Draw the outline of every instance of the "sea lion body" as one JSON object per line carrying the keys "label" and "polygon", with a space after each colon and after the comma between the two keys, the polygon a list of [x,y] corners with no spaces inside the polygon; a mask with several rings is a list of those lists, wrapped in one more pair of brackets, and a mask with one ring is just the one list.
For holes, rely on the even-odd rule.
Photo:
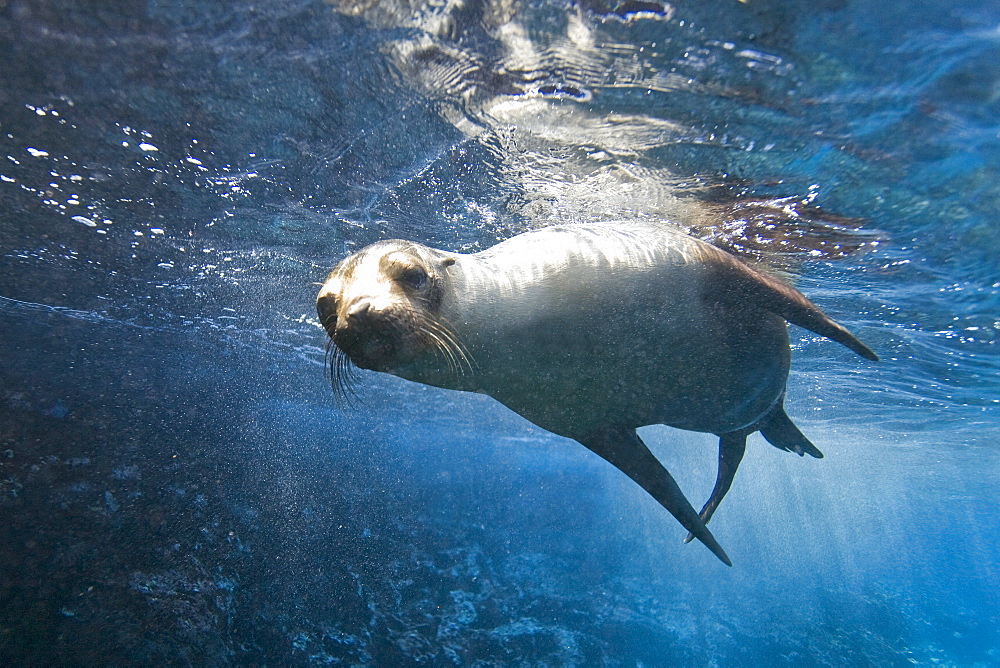
{"label": "sea lion body", "polygon": [[[790,361],[786,318],[839,341],[869,358],[876,356],[789,285],[751,268],[725,252],[664,225],[611,223],[557,226],[519,235],[478,254],[448,253],[405,241],[379,242],[344,260],[331,272],[316,301],[321,320],[336,345],[357,365],[438,387],[486,393],[544,429],[577,440],[617,466],[646,489],[724,561],[729,562],[704,525],[727,490],[742,454],[746,435],[760,429],[776,447],[822,456],[783,414],[782,402]],[[671,478],[636,435],[635,429],[653,423],[720,435],[720,472],[715,491],[699,518]]]}
{"label": "sea lion body", "polygon": [[449,298],[443,301],[440,312],[473,359],[473,372],[455,376],[430,356],[390,371],[407,379],[447,388],[487,393],[542,428],[578,440],[609,424],[635,427],[652,424],[664,424],[694,431],[722,433],[748,426],[772,407],[782,393],[790,360],[784,319],[752,305],[723,304],[706,295],[712,274],[701,259],[705,249],[692,237],[661,230],[649,235],[645,228],[582,226],[549,228],[519,236],[472,256],[453,255],[457,262],[448,270]]}

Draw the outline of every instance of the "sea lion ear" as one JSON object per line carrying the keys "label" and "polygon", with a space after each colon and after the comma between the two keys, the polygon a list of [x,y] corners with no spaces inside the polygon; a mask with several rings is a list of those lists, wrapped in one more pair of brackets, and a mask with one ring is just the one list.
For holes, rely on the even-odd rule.
{"label": "sea lion ear", "polygon": [[441,262],[441,267],[446,268],[455,264],[456,263],[456,259],[452,257],[445,257]]}

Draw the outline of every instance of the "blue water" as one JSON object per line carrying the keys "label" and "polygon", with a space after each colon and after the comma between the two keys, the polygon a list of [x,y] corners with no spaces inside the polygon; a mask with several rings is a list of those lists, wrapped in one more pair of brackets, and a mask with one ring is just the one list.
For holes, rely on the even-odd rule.
{"label": "blue water", "polygon": [[[976,1],[873,3],[846,0],[686,3],[317,1],[213,2],[6,0],[0,4],[0,658],[4,664],[737,665],[1000,665],[1000,355],[1000,66],[1000,6]],[[784,273],[880,354],[872,364],[795,327],[787,411],[827,457],[801,459],[752,440],[740,474],[711,526],[736,565],[725,568],[625,477],[573,442],[544,433],[491,401],[364,372],[355,407],[337,405],[324,372],[324,335],[314,316],[315,287],[336,260],[377,239],[403,237],[452,250],[477,251],[522,231],[562,221],[665,218]],[[641,433],[697,505],[710,492],[716,460],[713,438],[654,426]],[[800,212],[774,229],[728,226],[692,211],[777,197]]]}

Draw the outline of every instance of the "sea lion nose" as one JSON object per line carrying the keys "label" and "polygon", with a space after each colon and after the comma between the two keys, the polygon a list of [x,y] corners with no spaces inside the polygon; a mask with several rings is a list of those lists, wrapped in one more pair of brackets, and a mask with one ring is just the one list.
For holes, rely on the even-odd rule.
{"label": "sea lion nose", "polygon": [[370,309],[371,305],[368,300],[360,300],[350,305],[350,306],[347,310],[346,315],[348,319],[362,319],[367,315]]}

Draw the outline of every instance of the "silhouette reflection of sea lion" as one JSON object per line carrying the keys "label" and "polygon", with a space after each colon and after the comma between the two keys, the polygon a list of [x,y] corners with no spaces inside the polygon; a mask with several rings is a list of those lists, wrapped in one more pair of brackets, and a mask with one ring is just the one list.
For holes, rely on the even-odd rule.
{"label": "silhouette reflection of sea lion", "polygon": [[[776,448],[821,458],[822,454],[787,417],[782,405],[790,360],[786,320],[843,344],[866,359],[877,360],[874,353],[791,286],[749,266],[724,251],[665,226],[623,223],[556,226],[522,234],[477,254],[450,253],[402,240],[377,242],[344,259],[331,272],[316,298],[319,317],[333,344],[335,385],[344,385],[350,364],[438,387],[486,393],[540,427],[576,440],[611,463],[640,485],[723,562],[732,563],[705,525],[730,487],[744,452],[746,436],[758,430]],[[671,476],[640,439],[635,429],[652,423],[719,435],[719,470],[714,490],[699,516]]]}

